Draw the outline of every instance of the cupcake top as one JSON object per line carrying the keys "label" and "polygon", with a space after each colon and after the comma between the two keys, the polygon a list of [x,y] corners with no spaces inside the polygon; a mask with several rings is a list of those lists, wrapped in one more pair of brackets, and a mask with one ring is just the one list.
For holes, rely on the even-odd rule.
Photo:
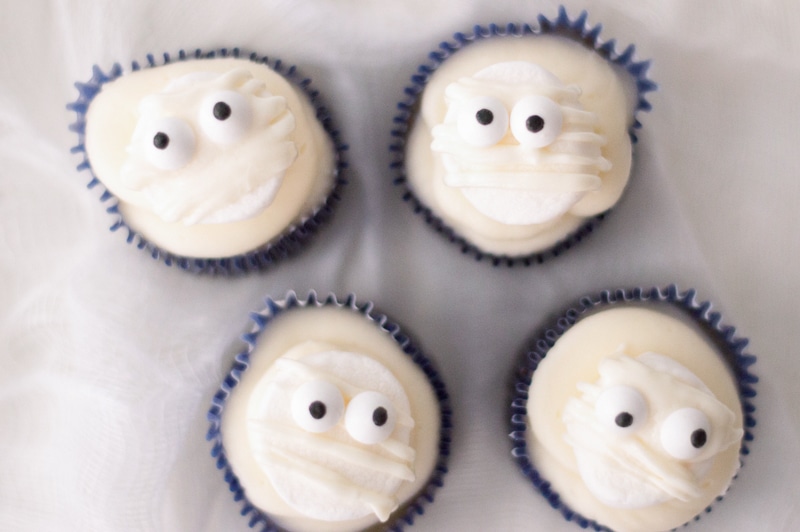
{"label": "cupcake top", "polygon": [[320,210],[336,184],[338,170],[337,147],[317,116],[320,112],[301,89],[261,61],[228,56],[177,61],[120,75],[119,67],[101,83],[86,109],[83,145],[93,175],[118,199],[117,209],[126,225],[156,248],[174,256],[195,259],[214,259],[243,256],[275,243],[295,231]]}
{"label": "cupcake top", "polygon": [[535,363],[524,408],[526,414],[523,449],[543,481],[548,483],[548,496],[556,499],[566,517],[619,531],[668,531],[691,520],[726,492],[739,468],[745,422],[739,387],[740,371],[730,364],[732,356],[699,324],[667,305],[647,305],[627,304],[595,309],[566,329]]}
{"label": "cupcake top", "polygon": [[540,255],[584,234],[594,219],[616,205],[630,177],[634,112],[647,106],[640,93],[653,87],[639,78],[647,63],[629,63],[632,50],[625,57],[612,55],[596,40],[600,28],[590,31],[583,27],[584,19],[574,23],[565,18],[542,29],[484,35],[476,28],[475,36],[456,35],[457,47],[446,43],[441,47],[452,54],[416,78],[421,95],[407,118],[410,124],[404,143],[404,175],[401,180],[420,204],[428,209],[431,221],[480,257],[484,254],[512,259]]}
{"label": "cupcake top", "polygon": [[424,491],[429,498],[432,479],[440,484],[442,427],[450,415],[443,411],[441,391],[433,388],[442,385],[420,354],[412,352],[372,319],[350,308],[333,305],[297,307],[270,318],[247,358],[247,367],[222,406],[217,425],[221,451],[235,479],[231,485],[241,487],[244,496],[268,524],[292,530],[357,531],[377,524],[396,523],[418,511],[418,498]]}

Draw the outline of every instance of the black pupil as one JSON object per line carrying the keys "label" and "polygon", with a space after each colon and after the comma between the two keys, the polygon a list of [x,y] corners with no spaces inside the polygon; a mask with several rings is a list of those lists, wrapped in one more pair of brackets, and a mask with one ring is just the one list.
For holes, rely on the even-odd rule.
{"label": "black pupil", "polygon": [[326,413],[326,407],[324,403],[320,401],[313,401],[309,406],[309,412],[311,416],[315,419],[320,419],[324,417]]}
{"label": "black pupil", "polygon": [[537,115],[530,115],[526,120],[526,128],[530,131],[534,133],[538,133],[543,129],[545,124],[544,120],[541,116]]}
{"label": "black pupil", "polygon": [[704,446],[707,440],[707,435],[705,429],[698,429],[692,432],[690,441],[693,447],[698,449]]}
{"label": "black pupil", "polygon": [[227,103],[223,102],[217,102],[213,108],[213,114],[216,119],[223,121],[230,117],[232,112],[230,107]]}
{"label": "black pupil", "polygon": [[373,422],[376,426],[381,427],[387,422],[388,416],[387,410],[383,407],[377,407],[373,412],[373,417],[372,415]]}
{"label": "black pupil", "polygon": [[631,426],[633,422],[633,417],[630,413],[626,412],[622,412],[615,417],[615,423],[620,427],[625,428]]}
{"label": "black pupil", "polygon": [[168,135],[162,132],[158,132],[153,138],[153,144],[157,149],[162,150],[166,149],[168,147],[170,140]]}
{"label": "black pupil", "polygon": [[487,125],[493,122],[493,112],[486,108],[478,110],[476,114],[476,119],[479,124],[483,125]]}

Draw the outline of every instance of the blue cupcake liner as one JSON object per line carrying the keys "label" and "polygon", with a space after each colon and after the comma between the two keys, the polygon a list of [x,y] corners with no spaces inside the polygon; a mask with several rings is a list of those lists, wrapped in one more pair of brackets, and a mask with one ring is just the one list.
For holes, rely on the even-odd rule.
{"label": "blue cupcake liner", "polygon": [[277,315],[297,309],[330,306],[347,310],[361,315],[390,336],[398,345],[422,370],[428,379],[439,402],[441,421],[438,446],[439,456],[427,485],[411,500],[404,503],[385,525],[385,530],[398,532],[413,524],[416,517],[424,514],[426,504],[433,502],[436,489],[443,486],[443,478],[446,473],[451,441],[452,413],[445,385],[433,364],[400,328],[385,315],[375,311],[373,302],[357,303],[355,295],[350,294],[341,302],[331,293],[323,300],[312,290],[304,300],[293,291],[289,291],[283,300],[265,299],[265,308],[258,312],[249,314],[253,324],[252,330],[241,337],[246,345],[235,357],[232,368],[213,397],[211,406],[207,414],[210,427],[205,438],[213,443],[211,455],[216,461],[217,468],[224,471],[224,479],[233,495],[234,500],[242,504],[241,516],[249,516],[248,525],[252,528],[260,526],[262,532],[275,532],[282,530],[268,515],[257,508],[248,500],[245,492],[229,463],[222,441],[221,424],[227,399],[240,380],[242,375],[250,366],[250,357],[256,347],[259,335]]}
{"label": "blue cupcake liner", "polygon": [[[585,297],[564,312],[532,342],[515,374],[511,402],[510,421],[513,458],[522,472],[531,482],[536,490],[568,521],[572,521],[584,528],[591,528],[597,531],[614,532],[607,527],[572,510],[539,472],[529,456],[526,439],[527,423],[527,404],[533,372],[559,338],[576,323],[587,316],[610,306],[627,305],[658,309],[659,307],[673,310],[687,317],[700,327],[707,338],[718,348],[734,373],[742,408],[744,433],[740,450],[740,465],[744,466],[744,457],[750,453],[749,445],[754,439],[752,430],[756,426],[753,399],[756,395],[755,385],[759,379],[749,369],[756,361],[756,356],[744,352],[749,340],[735,336],[735,327],[722,325],[720,313],[712,311],[711,302],[697,302],[695,289],[690,289],[682,292],[673,284],[664,288],[607,290],[594,297]],[[703,513],[711,512],[713,503],[721,501],[724,497],[720,496],[701,513],[694,517],[694,521],[699,520]]]}
{"label": "blue cupcake liner", "polygon": [[389,148],[392,159],[390,167],[395,176],[394,184],[402,188],[404,201],[410,204],[415,214],[421,215],[427,224],[454,244],[460,247],[463,254],[471,255],[478,261],[486,260],[494,266],[530,266],[561,255],[589,235],[609,211],[589,219],[578,229],[548,249],[522,256],[499,255],[483,251],[460,235],[417,198],[407,181],[405,165],[406,140],[421,95],[434,72],[452,55],[472,43],[491,38],[518,38],[529,36],[555,34],[577,41],[592,49],[609,62],[625,69],[632,77],[637,90],[637,101],[629,134],[634,145],[638,140],[636,130],[642,127],[637,115],[652,109],[645,93],[657,90],[657,85],[646,76],[651,61],[634,61],[635,46],[630,44],[620,53],[614,39],[604,41],[600,38],[601,24],[590,26],[587,22],[588,14],[584,10],[574,19],[570,19],[564,7],[560,5],[557,18],[552,19],[540,14],[537,19],[538,25],[510,23],[504,26],[493,24],[487,26],[475,25],[471,34],[455,33],[451,41],[443,41],[437,49],[428,54],[428,63],[420,64],[415,75],[411,75],[411,84],[404,89],[404,97],[397,105],[398,112],[393,119],[392,142]]}
{"label": "blue cupcake liner", "polygon": [[67,109],[77,114],[76,121],[69,126],[70,130],[78,134],[78,144],[71,148],[71,153],[81,154],[83,159],[77,167],[78,171],[88,171],[91,177],[87,189],[99,187],[102,192],[99,199],[106,207],[106,211],[115,218],[109,230],[114,231],[122,229],[127,231],[126,241],[147,252],[156,260],[160,260],[168,266],[175,265],[181,269],[195,273],[234,275],[264,270],[275,262],[297,252],[309,239],[332,215],[336,205],[341,199],[342,188],[347,182],[343,174],[348,165],[343,154],[349,147],[342,142],[329,112],[323,104],[319,93],[311,84],[311,79],[303,76],[295,65],[287,65],[280,60],[242,51],[238,48],[207,51],[197,49],[192,52],[180,50],[176,58],[165,52],[160,59],[148,53],[144,65],[134,60],[129,68],[131,72],[160,66],[179,61],[218,58],[243,58],[267,66],[288,80],[306,94],[316,111],[316,116],[333,143],[336,154],[336,165],[334,175],[334,185],[321,205],[304,221],[289,227],[273,241],[246,253],[224,258],[197,258],[180,256],[160,248],[149,241],[141,234],[126,224],[119,210],[119,201],[94,174],[85,147],[86,114],[93,99],[102,89],[103,85],[124,75],[122,66],[117,62],[106,73],[94,64],[92,76],[88,81],[74,83],[80,95],[76,101],[67,104]]}

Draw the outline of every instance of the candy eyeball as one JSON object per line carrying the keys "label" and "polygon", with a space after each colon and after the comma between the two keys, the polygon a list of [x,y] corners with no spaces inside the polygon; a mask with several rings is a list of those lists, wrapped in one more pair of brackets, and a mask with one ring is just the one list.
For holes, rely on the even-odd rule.
{"label": "candy eyeball", "polygon": [[338,388],[329,382],[323,381],[310,381],[299,387],[292,396],[291,405],[291,414],[296,424],[301,428],[309,432],[316,433],[326,432],[335,426],[341,418],[344,411],[344,400]]}
{"label": "candy eyeball", "polygon": [[647,403],[639,391],[629,386],[619,385],[608,388],[601,393],[595,404],[595,411],[599,420],[615,433],[621,435],[634,433],[646,421],[648,412]]}
{"label": "candy eyeball", "polygon": [[157,168],[163,170],[177,170],[187,165],[191,160],[195,151],[195,137],[191,126],[182,119],[175,117],[163,117],[154,121],[150,124],[148,133],[145,137],[145,157],[148,162]]}
{"label": "candy eyeball", "polygon": [[457,128],[459,134],[465,142],[474,147],[486,147],[496,144],[506,135],[509,120],[507,110],[500,100],[494,97],[483,96],[470,99],[462,107],[458,115]]}
{"label": "candy eyeball", "polygon": [[349,402],[345,416],[345,427],[352,438],[361,443],[371,445],[379,443],[389,438],[393,431],[396,421],[396,412],[389,398],[379,392],[367,391],[357,395]]}
{"label": "candy eyeball", "polygon": [[708,417],[698,409],[692,408],[682,408],[670,414],[662,424],[660,432],[660,439],[665,451],[673,457],[679,460],[690,460],[696,458],[702,454],[710,437],[711,426]]}
{"label": "candy eyeball", "polygon": [[213,93],[204,98],[199,109],[198,122],[204,133],[213,141],[217,143],[227,145],[236,143],[247,133],[250,128],[252,120],[252,109],[246,98],[239,92],[231,90],[226,90]]}
{"label": "candy eyeball", "polygon": [[521,145],[531,148],[541,148],[549,145],[558,137],[562,128],[563,116],[559,105],[552,100],[543,96],[531,95],[520,100],[512,110],[510,120],[512,133]]}

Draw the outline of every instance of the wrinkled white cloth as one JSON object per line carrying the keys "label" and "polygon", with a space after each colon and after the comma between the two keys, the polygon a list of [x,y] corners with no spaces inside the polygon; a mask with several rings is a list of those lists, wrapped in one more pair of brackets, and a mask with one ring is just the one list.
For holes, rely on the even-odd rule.
{"label": "wrinkled white cloth", "polygon": [[[440,367],[451,394],[455,418],[450,474],[413,530],[575,530],[527,483],[510,458],[506,399],[513,366],[530,333],[580,296],[607,288],[677,284],[697,288],[750,343],[749,352],[759,356],[756,440],[743,470],[724,501],[691,530],[800,530],[800,429],[797,295],[800,291],[800,241],[796,234],[800,194],[797,96],[800,92],[800,6],[793,1],[630,2],[603,0],[590,3],[590,21],[604,23],[603,37],[637,45],[637,58],[652,59],[651,77],[659,83],[636,148],[634,178],[620,205],[586,242],[557,259],[532,268],[496,268],[463,255],[413,215],[393,183],[388,148],[395,106],[416,67],[439,42],[478,23],[533,22],[539,11],[555,17],[558,3],[515,0],[404,1],[344,0],[234,2],[153,0],[107,2],[41,0],[0,4],[0,425],[0,531],[213,531],[248,529],[208,451],[206,414],[210,399],[240,346],[237,338],[266,294],[280,298],[287,290],[356,293],[400,322]],[[78,96],[72,82],[88,80],[92,66],[143,60],[146,54],[238,46],[300,65],[323,94],[349,146],[349,184],[334,219],[301,254],[264,273],[236,279],[195,276],[159,263],[107,230],[111,222],[69,150],[77,137],[66,129],[75,117],[64,105]],[[576,15],[588,2],[567,1],[570,14]]]}

